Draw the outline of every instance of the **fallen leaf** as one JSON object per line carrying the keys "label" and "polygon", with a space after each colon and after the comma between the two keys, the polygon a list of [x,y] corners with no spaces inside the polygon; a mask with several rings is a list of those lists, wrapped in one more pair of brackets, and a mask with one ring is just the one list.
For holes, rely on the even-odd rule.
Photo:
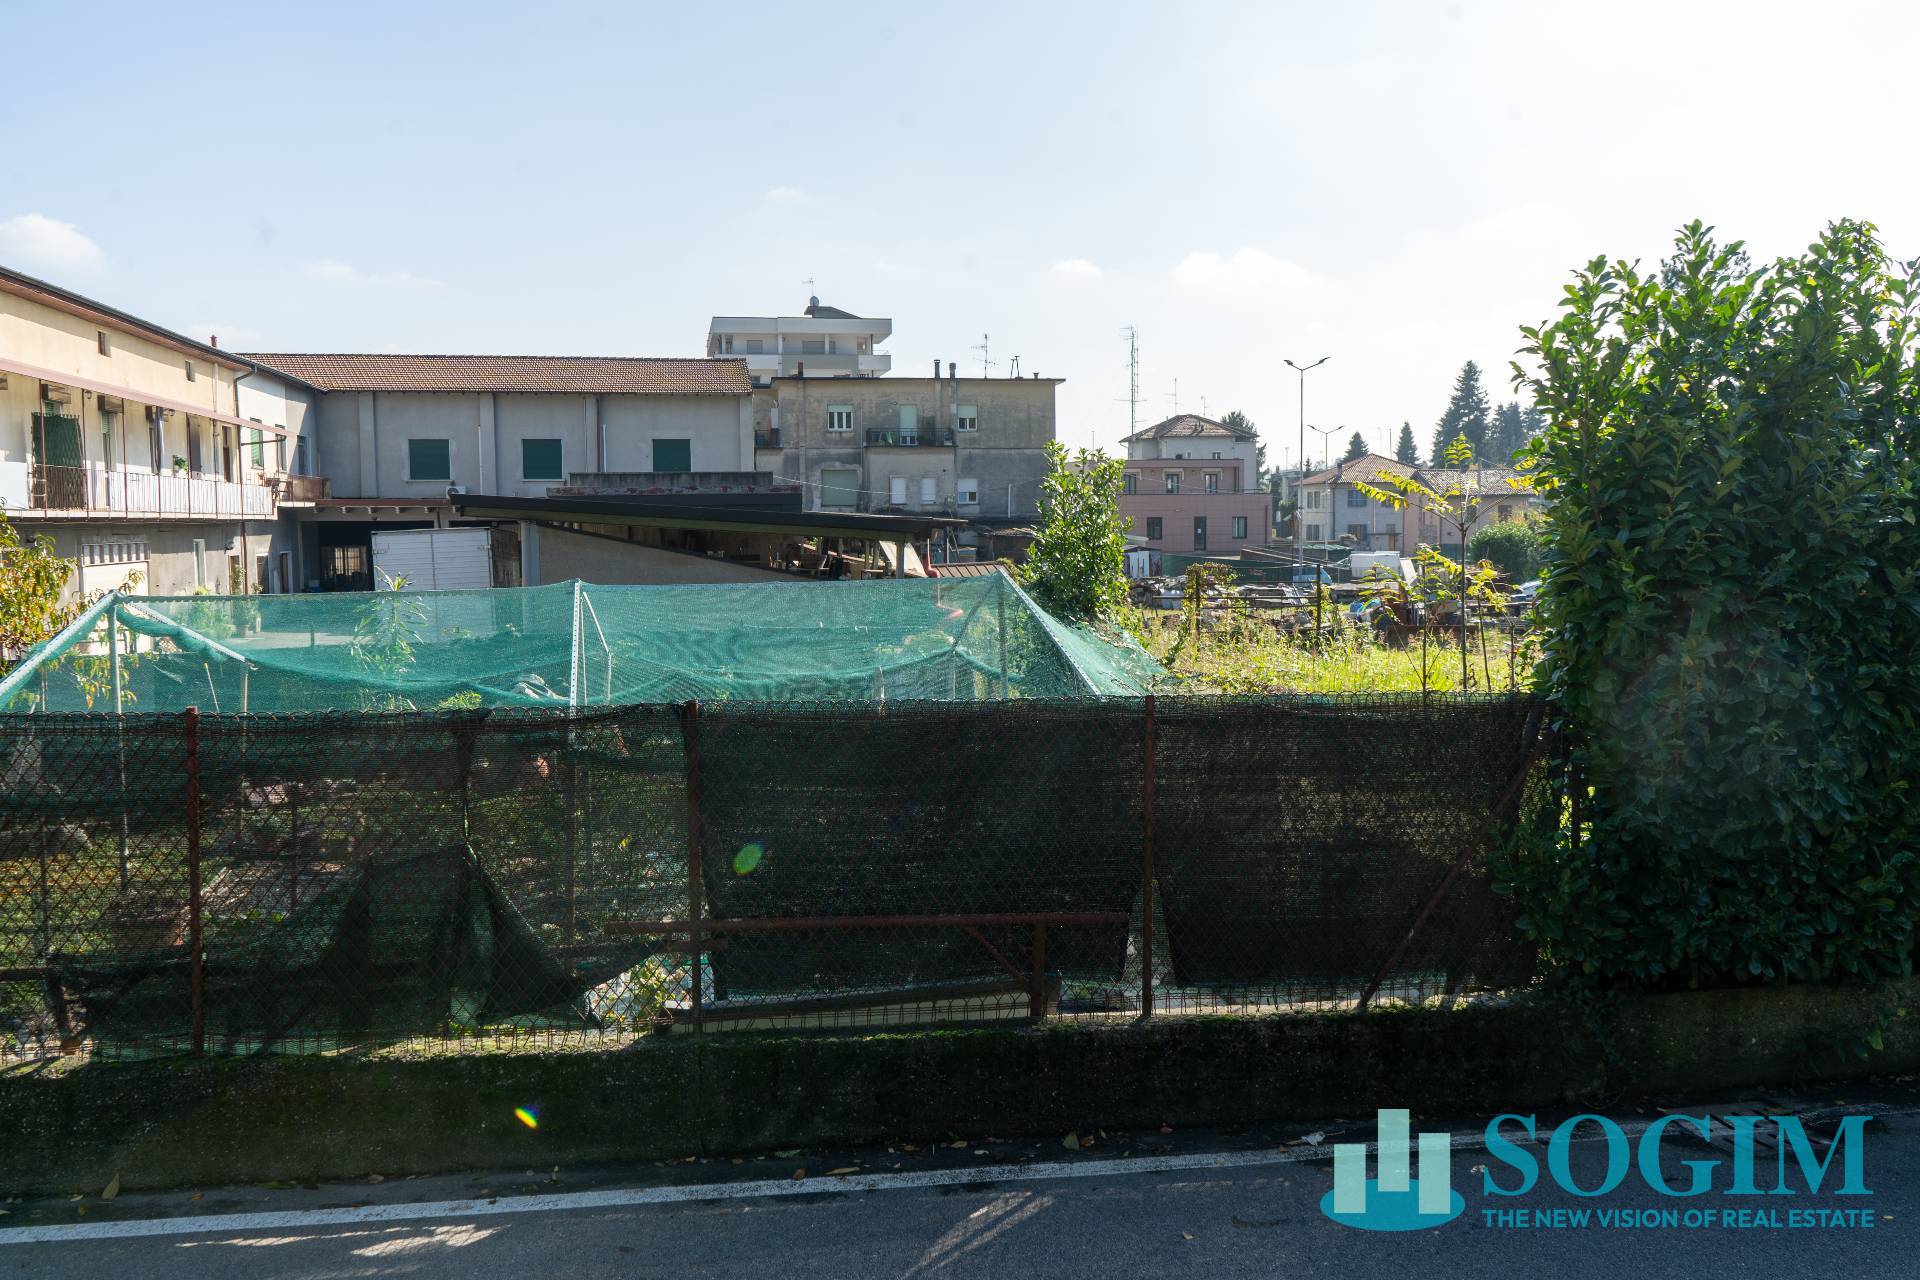
{"label": "fallen leaf", "polygon": [[971,1145],[967,1140],[957,1140],[947,1145],[954,1149],[965,1149]]}
{"label": "fallen leaf", "polygon": [[983,1149],[977,1149],[972,1153],[977,1157],[983,1157],[991,1155],[990,1151]]}
{"label": "fallen leaf", "polygon": [[1190,1241],[1194,1239],[1195,1237],[1191,1232],[1182,1232],[1182,1236],[1183,1240]]}
{"label": "fallen leaf", "polygon": [[117,1171],[99,1195],[102,1200],[111,1200],[117,1197],[121,1188],[121,1178]]}
{"label": "fallen leaf", "polygon": [[376,1173],[368,1175],[367,1180],[369,1183],[378,1184],[385,1181],[385,1176]]}
{"label": "fallen leaf", "polygon": [[842,1176],[859,1172],[859,1166],[847,1166],[830,1170],[828,1176]]}
{"label": "fallen leaf", "polygon": [[1298,1141],[1310,1146],[1320,1146],[1324,1141],[1326,1136],[1324,1132],[1316,1131],[1302,1136]]}
{"label": "fallen leaf", "polygon": [[190,1199],[195,1201],[202,1200],[204,1193],[196,1192],[191,1195]]}
{"label": "fallen leaf", "polygon": [[1076,1150],[1080,1148],[1081,1144],[1077,1131],[1068,1133],[1063,1139],[1062,1142],[1063,1147],[1070,1150]]}
{"label": "fallen leaf", "polygon": [[915,1144],[907,1143],[901,1145],[900,1150],[909,1153],[917,1153],[921,1148]]}
{"label": "fallen leaf", "polygon": [[792,1176],[791,1180],[802,1180],[807,1176],[804,1167],[795,1170]]}
{"label": "fallen leaf", "polygon": [[800,1153],[799,1149],[789,1149],[785,1150],[780,1150],[773,1153],[777,1158],[791,1158],[796,1156]]}

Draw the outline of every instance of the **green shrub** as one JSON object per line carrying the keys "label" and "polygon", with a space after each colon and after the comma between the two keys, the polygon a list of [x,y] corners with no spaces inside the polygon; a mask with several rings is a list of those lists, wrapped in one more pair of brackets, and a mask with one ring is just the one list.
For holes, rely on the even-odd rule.
{"label": "green shrub", "polygon": [[1050,469],[1042,484],[1040,504],[1042,522],[1028,551],[1022,581],[1043,604],[1058,613],[1086,618],[1115,616],[1128,602],[1124,537],[1130,521],[1118,511],[1124,471],[1124,461],[1088,449],[1071,454],[1055,441],[1046,445]]}
{"label": "green shrub", "polygon": [[1467,545],[1467,558],[1470,562],[1489,561],[1513,584],[1529,581],[1538,575],[1543,547],[1540,531],[1531,519],[1492,524],[1475,532]]}
{"label": "green shrub", "polygon": [[1550,961],[1616,987],[1874,976],[1911,971],[1920,886],[1920,511],[1920,380],[1914,368],[1919,262],[1889,263],[1868,224],[1839,222],[1802,255],[1759,267],[1694,223],[1657,273],[1596,259],[1574,279],[1556,322],[1524,332],[1538,373],[1516,371],[1551,424],[1523,455],[1549,501],[1540,613],[1547,632],[1542,675],[1582,776],[1580,847],[1521,848],[1500,871]]}

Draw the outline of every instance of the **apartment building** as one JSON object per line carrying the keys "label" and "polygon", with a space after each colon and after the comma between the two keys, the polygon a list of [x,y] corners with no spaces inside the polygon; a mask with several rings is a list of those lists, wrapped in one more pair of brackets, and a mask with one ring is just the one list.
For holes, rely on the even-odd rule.
{"label": "apartment building", "polygon": [[775,377],[868,378],[884,375],[891,370],[891,356],[877,349],[892,333],[891,319],[859,317],[838,308],[824,306],[814,295],[800,316],[713,316],[707,338],[707,354],[711,357],[739,357],[757,386],[766,387]]}
{"label": "apartment building", "polygon": [[1130,532],[1144,539],[1147,549],[1178,554],[1232,552],[1246,545],[1265,546],[1270,534],[1271,499],[1261,486],[1256,460],[1258,444],[1254,433],[1197,415],[1182,413],[1124,438],[1128,450],[1119,511],[1130,520]]}
{"label": "apartment building", "polygon": [[1459,528],[1415,493],[1400,508],[1377,500],[1358,488],[1361,483],[1388,492],[1401,492],[1384,479],[1388,476],[1411,479],[1438,494],[1457,493],[1478,507],[1470,533],[1489,524],[1523,519],[1543,503],[1519,470],[1477,467],[1462,471],[1415,467],[1384,456],[1371,453],[1305,477],[1300,486],[1299,518],[1305,542],[1343,542],[1356,551],[1397,552],[1410,556],[1422,543],[1456,557],[1463,553]]}
{"label": "apartment building", "polygon": [[143,592],[293,591],[302,577],[295,537],[281,507],[311,497],[311,487],[298,482],[312,454],[306,428],[313,390],[296,378],[264,374],[257,363],[44,281],[0,267],[0,506],[25,535],[46,534],[58,553],[79,563],[70,591],[81,593],[117,587],[137,574]]}
{"label": "apartment building", "polygon": [[808,376],[780,376],[755,393],[755,468],[804,487],[811,509],[876,512],[912,512],[958,516],[984,526],[1017,524],[1034,519],[1047,466],[1045,448],[1056,437],[1055,398],[1060,378],[962,378],[950,362],[943,378],[937,360],[930,377],[857,378],[824,382]]}

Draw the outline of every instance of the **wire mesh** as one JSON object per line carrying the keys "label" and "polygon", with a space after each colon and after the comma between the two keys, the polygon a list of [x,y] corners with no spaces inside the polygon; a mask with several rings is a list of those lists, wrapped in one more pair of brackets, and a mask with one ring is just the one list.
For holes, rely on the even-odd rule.
{"label": "wire mesh", "polygon": [[1120,1021],[1143,1015],[1430,998],[1527,982],[1533,960],[1484,871],[1487,848],[1543,797],[1540,704],[1529,698],[1285,697],[796,704],[686,702],[599,709],[249,716],[184,714],[0,716],[0,1024],[9,1054],[77,1050],[110,1057],[317,1052],[385,1045],[454,1048],[479,1041],[607,1043],[654,1029],[821,1028],[1060,1017]]}

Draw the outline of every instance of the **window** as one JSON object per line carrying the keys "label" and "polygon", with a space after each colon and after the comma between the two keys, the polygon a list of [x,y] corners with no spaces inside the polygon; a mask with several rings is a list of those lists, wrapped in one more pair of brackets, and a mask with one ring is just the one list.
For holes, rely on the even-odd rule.
{"label": "window", "polygon": [[1193,549],[1198,551],[1207,549],[1207,516],[1194,516],[1193,521]]}
{"label": "window", "polygon": [[1232,521],[1232,538],[1237,541],[1246,539],[1248,535],[1248,518],[1244,516],[1233,516]]}
{"label": "window", "polygon": [[103,542],[88,542],[82,544],[82,561],[89,566],[143,562],[148,559],[148,545],[143,539],[122,539]]}
{"label": "window", "polygon": [[1150,540],[1160,540],[1163,535],[1163,517],[1147,517],[1146,522],[1146,537]]}
{"label": "window", "polygon": [[1305,494],[1305,508],[1316,510],[1322,506],[1323,491],[1318,488],[1308,488]]}
{"label": "window", "polygon": [[976,431],[978,426],[977,415],[977,406],[961,405],[956,409],[956,429],[962,431]]}
{"label": "window", "polygon": [[1501,504],[1497,509],[1497,521],[1503,523],[1509,522],[1512,518],[1512,509],[1510,504]]}
{"label": "window", "polygon": [[114,447],[115,439],[120,430],[120,412],[103,406],[100,411],[102,443],[102,463],[110,468],[114,460]]}
{"label": "window", "polygon": [[255,470],[265,470],[264,432],[249,427],[246,432],[247,440],[246,447],[248,451],[250,464]]}
{"label": "window", "polygon": [[205,539],[193,539],[191,543],[195,582],[196,587],[203,587],[208,586],[206,571],[206,555],[207,545]]}
{"label": "window", "polygon": [[163,426],[157,410],[151,410],[148,424],[151,470],[158,474],[163,468],[162,456],[163,452]]}
{"label": "window", "polygon": [[1321,526],[1316,523],[1307,523],[1305,527],[1305,540],[1312,542],[1317,542],[1321,540]]}
{"label": "window", "polygon": [[1365,494],[1357,488],[1350,488],[1347,492],[1347,507],[1352,508],[1366,508],[1369,500]]}
{"label": "window", "polygon": [[1203,487],[1205,492],[1209,494],[1219,493],[1219,472],[1208,471],[1203,474]]}
{"label": "window", "polygon": [[196,380],[196,372],[192,361],[188,358],[183,364],[186,380],[192,382]]}
{"label": "window", "polygon": [[722,354],[732,354],[734,349],[734,336],[730,334],[721,335],[720,342],[720,349]]}
{"label": "window", "polygon": [[1123,494],[1131,495],[1136,493],[1137,487],[1135,473],[1129,472],[1123,474]]}
{"label": "window", "polygon": [[922,477],[920,485],[920,502],[925,503],[935,503],[938,499],[938,480],[934,477]]}
{"label": "window", "polygon": [[450,442],[446,439],[408,439],[408,469],[407,478],[411,481],[433,481],[446,482],[451,480],[450,457]]}
{"label": "window", "polygon": [[1221,452],[1216,451],[1211,453],[1211,458],[1215,460],[1220,460],[1223,456]]}
{"label": "window", "polygon": [[820,507],[827,509],[853,509],[857,504],[859,481],[859,472],[850,468],[823,468],[820,473]]}
{"label": "window", "polygon": [[[744,350],[745,354],[764,354],[764,344],[762,340],[756,339],[751,339],[744,342]],[[729,349],[731,352],[731,345]]]}
{"label": "window", "polygon": [[911,443],[917,435],[917,407],[913,405],[900,405],[899,410],[899,428],[901,443]]}
{"label": "window", "polygon": [[653,460],[653,471],[657,473],[687,473],[692,472],[690,439],[685,438],[671,439],[657,438],[652,442]]}
{"label": "window", "polygon": [[1348,525],[1348,534],[1358,542],[1364,543],[1368,541],[1368,529],[1366,525],[1357,523]]}
{"label": "window", "polygon": [[308,451],[309,447],[307,438],[303,436],[296,440],[294,450],[295,468],[296,474],[307,475],[312,474],[309,467]]}
{"label": "window", "polygon": [[98,355],[107,356],[111,355],[111,346],[109,337],[106,331],[97,331],[96,336]]}
{"label": "window", "polygon": [[889,479],[889,503],[896,505],[901,505],[905,503],[907,495],[907,478],[896,476]]}
{"label": "window", "polygon": [[522,440],[522,479],[528,481],[558,481],[564,478],[562,440],[555,438],[527,438]]}
{"label": "window", "polygon": [[963,478],[956,481],[956,501],[962,505],[974,505],[978,503],[978,480],[971,478]]}
{"label": "window", "polygon": [[853,410],[851,405],[829,405],[827,409],[827,431],[832,432],[851,432],[853,425]]}
{"label": "window", "polygon": [[1178,494],[1180,490],[1180,481],[1181,473],[1177,471],[1170,471],[1165,473],[1165,492],[1169,494]]}

